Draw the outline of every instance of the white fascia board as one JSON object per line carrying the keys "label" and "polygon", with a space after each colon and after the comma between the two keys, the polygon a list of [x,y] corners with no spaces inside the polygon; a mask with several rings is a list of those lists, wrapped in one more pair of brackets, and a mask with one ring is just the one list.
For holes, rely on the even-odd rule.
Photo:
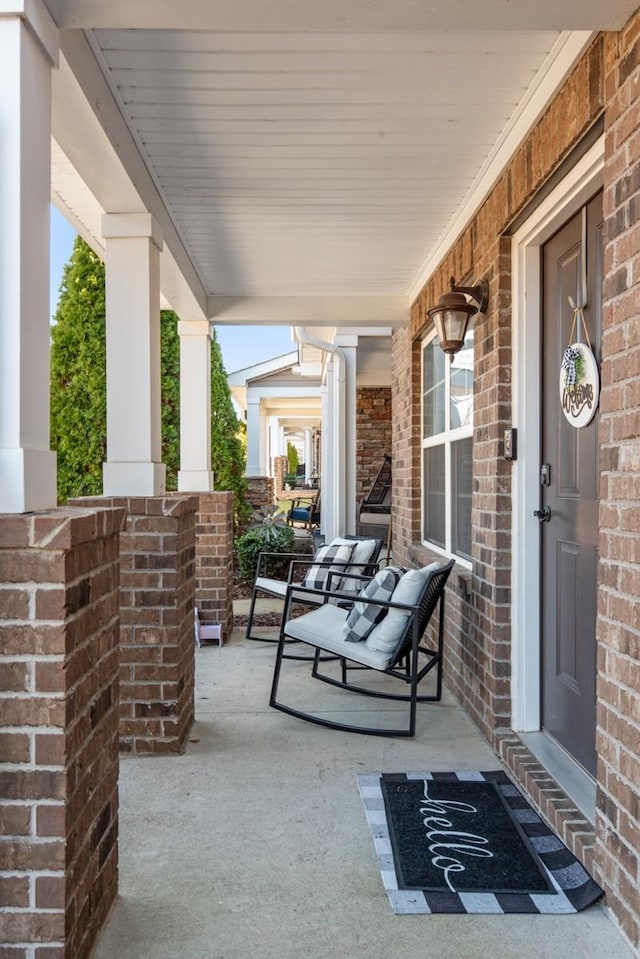
{"label": "white fascia board", "polygon": [[52,17],[48,7],[42,0],[0,0],[0,18],[7,18],[18,17],[26,23],[47,55],[53,66],[58,66],[59,46],[59,40],[57,24]]}
{"label": "white fascia board", "polygon": [[363,32],[374,34],[393,32],[424,33],[431,34],[468,31],[599,29],[608,30],[621,29],[634,11],[638,0],[562,0],[536,0],[535,4],[527,0],[484,0],[480,6],[477,0],[459,0],[455,3],[418,3],[414,0],[393,0],[366,4],[359,0],[325,0],[320,4],[315,0],[243,0],[183,0],[179,3],[152,0],[45,0],[59,26],[81,28],[246,31],[248,23],[254,32],[318,32],[344,33]]}
{"label": "white fascia board", "polygon": [[247,382],[248,380],[263,376],[270,375],[279,371],[289,369],[298,362],[298,354],[296,350],[276,357],[230,373],[227,378],[229,383],[238,384]]}
{"label": "white fascia board", "polygon": [[394,332],[394,327],[361,327],[355,328],[345,327],[341,327],[339,331],[335,331],[341,336],[357,335],[359,337],[390,337]]}
{"label": "white fascia board", "polygon": [[175,228],[164,201],[145,164],[140,152],[98,64],[95,54],[83,33],[76,30],[65,30],[61,32],[61,68],[53,74],[53,136],[104,213],[126,213],[149,212],[159,224],[165,243],[161,258],[161,277],[162,293],[184,319],[207,318],[207,294]]}
{"label": "white fascia board", "polygon": [[445,232],[430,253],[421,268],[409,292],[409,302],[413,303],[426,283],[477,212],[504,170],[509,161],[547,107],[595,35],[590,31],[574,31],[561,34],[502,134],[494,146]]}
{"label": "white fascia board", "polygon": [[[52,203],[94,252],[104,261],[105,257],[105,249],[100,227],[103,211],[99,204],[70,164],[64,175],[64,182],[60,181],[57,176],[60,171],[60,163],[56,162],[52,171],[51,198]],[[56,141],[52,139],[52,154],[62,158],[62,152],[58,148]]]}
{"label": "white fascia board", "polygon": [[247,401],[254,400],[258,398],[287,399],[291,400],[292,406],[297,400],[312,399],[316,399],[320,396],[321,388],[319,385],[306,387],[266,387],[260,384],[248,385],[247,390]]}
{"label": "white fascia board", "polygon": [[216,325],[288,325],[304,327],[327,326],[371,327],[380,326],[397,328],[407,326],[409,321],[408,299],[403,296],[268,296],[243,297],[211,295],[209,299],[209,316]]}
{"label": "white fascia board", "polygon": [[300,363],[292,368],[292,373],[301,377],[321,379],[323,371],[323,363],[319,362],[316,363],[306,362],[304,363]]}
{"label": "white fascia board", "polygon": [[232,397],[238,405],[243,414],[246,413],[247,401],[247,392],[246,385],[233,384],[229,383],[229,387]]}
{"label": "white fascia board", "polygon": [[307,415],[305,416],[297,416],[287,413],[277,412],[270,414],[267,409],[267,415],[272,415],[277,419],[280,426],[298,429],[310,428],[313,429],[321,424],[320,408],[318,408],[318,414],[314,416]]}

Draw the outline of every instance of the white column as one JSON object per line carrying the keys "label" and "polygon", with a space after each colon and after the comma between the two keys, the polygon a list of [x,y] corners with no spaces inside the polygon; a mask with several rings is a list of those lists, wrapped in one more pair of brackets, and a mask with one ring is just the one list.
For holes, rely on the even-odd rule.
{"label": "white column", "polygon": [[58,32],[43,3],[35,0],[30,5],[3,3],[0,14],[0,512],[17,513],[56,507],[56,456],[50,449],[50,362],[49,257],[51,170],[51,70],[58,60]]}
{"label": "white column", "polygon": [[264,475],[261,471],[260,458],[260,429],[261,425],[260,408],[260,399],[247,399],[247,462],[246,475],[250,477],[258,477]]}
{"label": "white column", "polygon": [[334,368],[335,360],[332,355],[327,364],[325,381],[321,393],[323,430],[322,435],[321,506],[321,529],[325,536],[327,542],[340,534],[338,519],[336,515],[336,452],[334,444],[335,430],[335,393],[334,386],[335,372]]}
{"label": "white column", "polygon": [[211,327],[207,320],[193,321],[179,321],[178,326],[180,341],[180,469],[178,473],[178,490],[183,491],[211,491],[214,487],[214,478],[211,469]]}
{"label": "white column", "polygon": [[259,456],[260,476],[268,476],[269,472],[267,459],[268,441],[268,427],[269,419],[265,412],[261,411],[259,417]]}
{"label": "white column", "polygon": [[162,240],[158,226],[149,213],[108,214],[103,217],[102,230],[106,244],[107,459],[103,466],[104,495],[156,495],[164,492],[166,468],[161,461],[160,319],[159,252],[162,247]]}
{"label": "white column", "polygon": [[344,424],[343,444],[345,469],[343,474],[345,532],[355,535],[356,527],[356,372],[358,335],[338,335],[335,339],[335,345],[341,348],[344,366],[344,387],[341,399],[342,404],[341,419]]}
{"label": "white column", "polygon": [[268,448],[267,459],[269,470],[268,475],[275,476],[275,458],[279,456],[280,440],[280,425],[278,416],[273,415],[269,417],[268,430]]}
{"label": "white column", "polygon": [[311,476],[313,467],[312,458],[312,432],[311,428],[304,428],[304,452],[305,474],[305,481],[308,485],[311,481]]}

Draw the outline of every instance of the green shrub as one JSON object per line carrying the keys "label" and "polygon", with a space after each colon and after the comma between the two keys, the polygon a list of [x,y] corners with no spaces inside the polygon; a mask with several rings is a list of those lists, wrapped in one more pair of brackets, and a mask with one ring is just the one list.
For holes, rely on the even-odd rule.
{"label": "green shrub", "polygon": [[[292,528],[281,524],[255,526],[235,541],[235,546],[240,578],[250,581],[254,580],[259,554],[263,551],[282,553],[290,552],[294,545],[294,532]],[[288,568],[288,560],[278,561],[274,560],[267,571],[267,575],[276,577]]]}

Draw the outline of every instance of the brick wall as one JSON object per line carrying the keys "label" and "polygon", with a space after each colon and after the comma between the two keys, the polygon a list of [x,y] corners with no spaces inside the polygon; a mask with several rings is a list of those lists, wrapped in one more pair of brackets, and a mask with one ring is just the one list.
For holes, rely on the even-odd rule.
{"label": "brick wall", "polygon": [[356,393],[356,501],[362,500],[369,491],[384,461],[384,455],[391,453],[392,422],[391,417],[391,387],[370,388],[358,387]]}
{"label": "brick wall", "polygon": [[127,512],[126,526],[120,541],[121,577],[120,745],[121,751],[139,754],[175,753],[182,750],[194,717],[194,617],[195,575],[195,530],[198,496],[172,494],[154,497],[114,497],[84,498],[76,502],[86,505],[106,505],[125,508]]}
{"label": "brick wall", "polygon": [[233,516],[233,492],[222,492],[198,493],[199,505],[196,526],[195,560],[196,590],[195,602],[204,623],[215,622],[222,624],[223,641],[229,640],[233,626],[233,543],[234,539]]}
{"label": "brick wall", "polygon": [[640,107],[640,16],[636,16],[621,34],[606,37],[606,90],[607,96],[604,209],[605,231],[600,423],[601,469],[599,604],[598,609],[598,715],[597,748],[599,759],[596,828],[598,843],[596,873],[625,932],[635,944],[640,943],[640,907],[637,894],[640,871],[640,635],[638,600],[640,593]]}
{"label": "brick wall", "polygon": [[86,959],[117,893],[118,777],[118,632],[119,532],[124,522],[124,510],[82,510],[67,508],[40,513],[0,517],[0,758],[4,764],[0,778],[0,956],[10,959]]}
{"label": "brick wall", "polygon": [[489,308],[475,325],[474,364],[474,467],[472,520],[473,571],[470,583],[470,604],[465,598],[468,585],[461,583],[458,613],[454,596],[451,600],[452,627],[448,637],[448,682],[486,736],[493,741],[494,731],[510,724],[510,673],[511,467],[502,457],[501,440],[504,429],[512,423],[511,368],[511,282],[510,239],[501,234],[602,112],[604,105],[604,36],[597,37],[543,117],[505,169],[499,181],[413,304],[409,328],[393,333],[392,379],[394,488],[394,560],[416,563],[421,508],[420,381],[420,338],[429,326],[426,311],[447,288],[450,275],[460,282],[466,277],[488,277],[490,289]]}
{"label": "brick wall", "polygon": [[[448,276],[490,279],[490,309],[476,323],[472,573],[452,579],[449,591],[445,672],[447,683],[541,811],[606,888],[607,901],[634,945],[640,944],[640,905],[638,901],[640,810],[640,630],[636,603],[640,590],[640,520],[638,471],[640,467],[640,257],[640,15],[636,15],[620,34],[599,34],[413,305],[409,329],[394,332],[392,366],[394,493],[394,559],[414,566],[432,557],[420,544],[420,337],[427,328],[426,311],[447,288]],[[511,598],[511,474],[501,450],[502,431],[512,422],[511,367],[511,256],[507,228],[590,127],[606,114],[604,296],[600,415],[602,480],[598,620],[598,779],[596,832],[508,728],[511,720],[510,686]]]}

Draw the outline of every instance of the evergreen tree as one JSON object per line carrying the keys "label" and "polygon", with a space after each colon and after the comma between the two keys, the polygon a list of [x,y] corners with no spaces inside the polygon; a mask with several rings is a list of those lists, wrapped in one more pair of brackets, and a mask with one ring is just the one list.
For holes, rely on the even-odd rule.
{"label": "evergreen tree", "polygon": [[102,494],[102,464],[106,457],[106,377],[104,265],[81,238],[77,236],[71,257],[64,269],[60,290],[60,298],[52,331],[51,364],[51,447],[58,452],[58,498],[63,503],[71,496]]}
{"label": "evergreen tree", "polygon": [[[52,331],[51,364],[51,447],[58,454],[58,500],[63,503],[70,497],[102,494],[102,465],[106,457],[106,389],[105,272],[103,263],[81,238],[77,236],[70,259],[64,270],[58,306]],[[246,456],[242,436],[244,425],[235,414],[219,345],[214,332],[211,348],[212,434],[212,465],[216,490],[234,491],[234,510],[237,520],[245,519],[249,512],[246,500],[247,485],[244,474]],[[179,464],[179,433],[180,349],[176,313],[161,311],[162,458],[167,468],[167,490],[176,490]]]}
{"label": "evergreen tree", "polygon": [[[58,500],[63,503],[70,497],[102,494],[102,465],[106,457],[106,345],[105,276],[104,264],[78,235],[69,261],[64,269],[58,306],[52,331],[51,362],[51,448],[58,453]],[[167,490],[177,490],[177,475],[179,463],[179,340],[176,314],[170,311],[161,311],[161,333],[162,457],[167,469]]]}
{"label": "evergreen tree", "polygon": [[175,491],[178,487],[178,474],[180,459],[180,347],[178,329],[178,316],[172,311],[161,311],[161,404],[162,460],[166,467],[166,490]]}
{"label": "evergreen tree", "polygon": [[219,345],[214,329],[211,348],[211,404],[212,414],[211,431],[212,469],[214,473],[214,486],[216,490],[231,490],[234,494],[234,513],[237,520],[242,521],[247,518],[250,510],[246,500],[248,485],[244,477],[246,458],[241,435],[242,426],[235,412]]}

